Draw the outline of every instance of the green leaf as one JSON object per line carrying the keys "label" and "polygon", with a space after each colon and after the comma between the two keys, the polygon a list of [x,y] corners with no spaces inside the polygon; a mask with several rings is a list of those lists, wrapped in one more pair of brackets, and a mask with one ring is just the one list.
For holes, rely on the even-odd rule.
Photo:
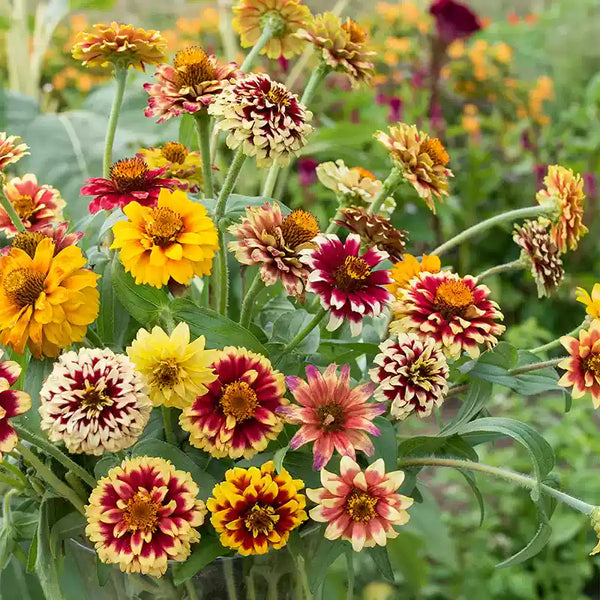
{"label": "green leaf", "polygon": [[38,360],[32,357],[25,372],[23,390],[31,396],[32,408],[25,413],[14,418],[14,421],[25,428],[30,432],[40,434],[39,394],[42,387],[43,382],[52,370],[53,360],[49,359]]}
{"label": "green leaf", "polygon": [[458,468],[457,470],[461,473],[472,491],[474,495],[478,505],[480,513],[480,521],[479,525],[482,526],[485,514],[485,506],[481,492],[478,487],[476,479],[474,475],[470,470]]}
{"label": "green leaf", "polygon": [[108,345],[114,342],[115,336],[115,295],[112,283],[112,263],[108,261],[105,266],[99,283],[100,293],[100,309],[97,321],[98,334],[102,341]]}
{"label": "green leaf", "polygon": [[6,567],[10,559],[15,548],[15,531],[11,523],[6,523],[0,531],[0,572],[2,572]]}
{"label": "green leaf", "polygon": [[375,449],[373,457],[373,461],[381,458],[384,460],[386,471],[396,470],[398,462],[398,443],[396,435],[396,428],[392,422],[381,416],[377,416],[373,422],[381,431],[381,436],[372,436],[373,445]]}
{"label": "green leaf", "polygon": [[51,544],[49,514],[51,500],[44,499],[40,507],[40,517],[37,534],[37,553],[35,565],[35,570],[40,584],[45,594],[46,600],[64,600],[60,587],[57,561],[54,559]]}
{"label": "green leaf", "polygon": [[451,435],[456,433],[462,425],[472,420],[483,408],[491,396],[492,390],[492,384],[486,381],[480,380],[474,380],[470,386],[466,397],[455,418],[442,428],[440,434],[445,435]]}
{"label": "green leaf", "polygon": [[31,541],[28,554],[26,569],[26,573],[34,573],[35,567],[37,560],[38,546],[38,542],[37,529]]}
{"label": "green leaf", "polygon": [[109,470],[116,466],[121,462],[116,455],[108,455],[103,457],[95,464],[94,469],[94,474],[97,480],[104,477],[108,474]]}
{"label": "green leaf", "polygon": [[85,517],[77,512],[70,512],[54,523],[51,529],[50,540],[50,548],[55,551],[63,540],[71,537],[75,537],[84,531],[86,524]]}
{"label": "green leaf", "polygon": [[546,522],[540,522],[537,532],[528,544],[520,551],[504,561],[496,565],[497,568],[502,568],[516,565],[522,563],[540,552],[547,543],[550,538],[552,531],[551,526]]}
{"label": "green leaf", "polygon": [[375,546],[374,547],[366,549],[366,553],[370,556],[379,572],[387,581],[394,582],[394,573],[391,565],[387,547]]}
{"label": "green leaf", "polygon": [[172,567],[174,581],[175,585],[179,585],[189,579],[217,558],[228,553],[219,542],[218,538],[207,535],[203,535],[200,543],[195,546],[189,558],[183,563],[178,563]]}
{"label": "green leaf", "polygon": [[[297,309],[290,313],[287,312],[279,316],[273,325],[272,335],[270,339],[270,343],[280,343],[285,345],[293,340],[297,334],[305,328],[310,322],[314,318],[314,314],[309,313],[303,309]],[[295,348],[294,352],[300,354],[313,354],[318,350],[320,341],[320,330],[316,326],[301,343]]]}
{"label": "green leaf", "polygon": [[347,549],[348,541],[339,540],[331,541],[321,536],[316,552],[310,559],[309,567],[307,572],[310,590],[314,594],[323,583],[331,565]]}

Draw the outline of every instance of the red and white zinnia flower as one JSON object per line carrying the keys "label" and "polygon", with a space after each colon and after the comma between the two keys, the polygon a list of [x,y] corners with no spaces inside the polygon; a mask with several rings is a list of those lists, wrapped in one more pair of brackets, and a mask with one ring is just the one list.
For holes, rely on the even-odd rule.
{"label": "red and white zinnia flower", "polygon": [[9,389],[15,384],[21,373],[21,367],[16,361],[0,361],[0,462],[2,459],[2,453],[12,451],[17,444],[18,438],[16,431],[12,426],[9,419],[24,413],[31,408],[31,399],[30,395],[23,391]]}

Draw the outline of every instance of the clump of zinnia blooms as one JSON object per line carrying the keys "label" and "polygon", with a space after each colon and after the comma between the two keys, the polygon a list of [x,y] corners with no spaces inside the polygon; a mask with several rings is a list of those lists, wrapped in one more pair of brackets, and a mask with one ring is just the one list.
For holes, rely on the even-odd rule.
{"label": "clump of zinnia blooms", "polygon": [[245,216],[239,224],[232,225],[228,230],[237,240],[229,243],[228,249],[235,253],[236,260],[245,265],[260,265],[260,276],[265,285],[270,286],[281,280],[287,294],[299,298],[303,297],[309,272],[305,264],[301,262],[299,253],[303,250],[316,248],[316,244],[313,240],[319,233],[319,226],[315,217],[307,211],[299,209],[284,217],[278,204],[267,203],[258,207],[247,207]]}
{"label": "clump of zinnia blooms", "polygon": [[387,133],[380,131],[375,134],[376,139],[389,151],[391,160],[400,170],[405,180],[410,183],[432,212],[436,213],[435,199],[442,200],[443,196],[447,196],[449,187],[448,178],[453,177],[453,173],[447,166],[450,160],[449,156],[439,138],[431,138],[415,126],[402,123],[390,127]]}
{"label": "clump of zinnia blooms", "polygon": [[379,428],[373,423],[373,419],[385,412],[386,406],[382,403],[372,403],[368,401],[373,393],[374,386],[370,382],[350,388],[350,367],[346,365],[342,366],[340,374],[337,374],[338,365],[330,364],[322,375],[314,365],[306,366],[306,381],[298,377],[288,376],[286,382],[296,402],[280,408],[279,412],[291,423],[301,425],[290,442],[290,448],[294,450],[313,441],[314,469],[319,470],[326,466],[333,454],[334,448],[340,455],[355,458],[357,449],[370,457],[374,451],[373,443],[367,434],[378,436],[380,432]]}
{"label": "clump of zinnia blooms", "polygon": [[266,357],[243,348],[229,346],[218,352],[211,366],[217,378],[207,385],[207,392],[198,395],[194,402],[183,410],[180,419],[182,429],[190,433],[190,444],[207,452],[217,458],[228,457],[236,459],[241,457],[250,458],[265,449],[270,441],[277,438],[283,427],[283,421],[278,411],[289,402],[284,398],[285,388],[284,376],[272,367],[271,363]]}
{"label": "clump of zinnia blooms", "polygon": [[89,324],[96,319],[99,309],[99,294],[97,288],[98,275],[84,268],[86,260],[78,246],[68,246],[55,255],[53,241],[47,238],[40,241],[35,250],[33,257],[18,247],[11,248],[9,254],[0,258],[0,341],[22,355],[26,344],[35,358],[44,356],[53,357],[72,343],[83,340]]}
{"label": "clump of zinnia blooms", "polygon": [[6,132],[0,132],[0,171],[2,171],[9,165],[17,162],[26,155],[30,154],[28,151],[29,147],[24,143],[18,143],[19,137],[17,136],[8,136]]}
{"label": "clump of zinnia blooms", "polygon": [[295,33],[306,24],[311,15],[309,8],[302,4],[302,0],[239,0],[237,4],[233,7],[234,17],[232,24],[233,28],[240,36],[241,47],[253,47],[257,42],[267,27],[272,35],[260,53],[272,59],[282,58],[289,59],[302,52],[305,44]]}
{"label": "clump of zinnia blooms", "polygon": [[395,493],[404,481],[404,473],[400,471],[385,472],[384,459],[378,459],[363,471],[352,458],[345,456],[341,459],[339,476],[326,470],[321,470],[321,482],[323,487],[315,489],[306,489],[307,497],[318,505],[309,511],[310,516],[314,521],[327,523],[324,535],[329,540],[343,539],[350,542],[354,551],[359,552],[364,548],[386,545],[388,540],[396,538],[399,534],[396,528],[406,524],[410,518],[407,510],[414,503],[412,498]]}
{"label": "clump of zinnia blooms", "polygon": [[156,116],[159,123],[186,113],[193,114],[205,108],[214,101],[217,96],[221,94],[225,86],[231,83],[240,76],[237,64],[233,62],[225,63],[219,60],[213,55],[208,55],[201,49],[195,46],[191,46],[182,50],[175,55],[173,66],[163,63],[158,65],[155,73],[156,83],[144,83],[144,88],[149,96],[144,115],[150,118]]}
{"label": "clump of zinnia blooms", "polygon": [[293,479],[283,467],[278,474],[272,460],[259,467],[229,469],[225,474],[225,480],[214,487],[212,495],[207,501],[207,506],[212,515],[211,522],[220,537],[220,542],[224,547],[233,549],[243,556],[265,554],[271,549],[281,549],[287,544],[290,533],[308,518],[305,511],[306,497],[299,492],[304,488],[304,483],[298,479]]}
{"label": "clump of zinnia blooms", "polygon": [[595,283],[592,289],[591,296],[584,288],[578,287],[576,289],[576,300],[586,306],[586,312],[595,319],[600,319],[600,283]]}
{"label": "clump of zinnia blooms", "polygon": [[68,232],[69,226],[69,222],[63,222],[56,224],[47,224],[39,226],[36,230],[17,233],[11,240],[10,246],[3,248],[1,252],[5,255],[10,253],[12,248],[18,248],[24,251],[32,258],[34,257],[36,248],[43,239],[51,239],[54,245],[54,257],[66,247],[76,245],[83,236],[84,232]]}
{"label": "clump of zinnia blooms", "polygon": [[51,442],[64,442],[68,452],[101,455],[106,452],[117,452],[133,445],[142,433],[149,419],[152,408],[145,380],[126,355],[116,354],[108,349],[93,349],[83,348],[76,352],[72,351],[62,354],[54,364],[52,371],[44,383],[40,392],[41,429],[46,432]]}
{"label": "clump of zinnia blooms", "polygon": [[214,381],[217,376],[210,367],[218,351],[205,349],[205,339],[202,335],[190,343],[190,331],[187,323],[181,321],[169,336],[161,327],[156,326],[149,332],[145,329],[140,329],[131,344],[127,349],[127,353],[137,370],[144,375],[148,384],[150,400],[154,406],[172,406],[182,409],[191,404],[197,396],[203,395],[208,391],[206,386]]}
{"label": "clump of zinnia blooms", "polygon": [[18,436],[15,430],[11,424],[10,419],[26,412],[31,408],[31,398],[29,394],[23,391],[10,389],[17,381],[21,373],[21,367],[16,361],[0,361],[0,461],[2,461],[2,453],[11,452],[15,447],[18,441]]}
{"label": "clump of zinnia blooms", "polygon": [[78,33],[72,49],[72,55],[74,59],[82,61],[85,66],[105,66],[112,63],[116,68],[126,68],[133,67],[144,72],[146,64],[150,65],[157,64],[163,60],[167,49],[167,40],[157,31],[137,28],[129,24],[121,24],[114,21],[108,24],[95,24],[91,31],[83,31]]}
{"label": "clump of zinnia blooms", "polygon": [[178,142],[167,142],[161,147],[141,148],[136,155],[145,161],[149,169],[154,169],[166,167],[164,174],[166,178],[178,181],[178,188],[194,193],[201,191],[203,183],[201,157],[200,151],[191,151],[185,146]]}
{"label": "clump of zinnia blooms", "polygon": [[232,149],[240,149],[247,156],[256,158],[257,167],[269,167],[274,163],[284,167],[290,164],[291,158],[297,154],[306,143],[306,138],[314,129],[308,122],[312,119],[312,113],[283,84],[272,81],[267,74],[254,75],[241,79],[226,87],[208,108],[210,114],[222,119],[216,124],[221,130],[229,132],[226,140],[227,146]]}
{"label": "clump of zinnia blooms", "polygon": [[128,220],[117,222],[112,228],[115,238],[110,249],[120,249],[120,259],[126,271],[132,274],[137,284],[147,284],[159,288],[167,284],[170,278],[181,284],[188,284],[195,275],[201,276],[210,274],[214,256],[218,248],[218,237],[217,230],[202,204],[194,202],[181,190],[170,191],[162,190],[159,195],[157,205],[153,208],[141,205],[137,202],[130,202],[123,210]]}
{"label": "clump of zinnia blooms", "polygon": [[121,465],[113,468],[99,482],[90,495],[88,504],[85,508],[87,521],[86,534],[95,547],[99,558],[103,563],[118,564],[121,571],[128,573],[139,573],[160,577],[166,572],[169,560],[180,562],[185,561],[190,554],[192,544],[201,540],[197,528],[203,524],[207,508],[197,497],[199,490],[189,473],[174,468],[168,460],[143,456],[124,460]]}
{"label": "clump of zinnia blooms", "polygon": [[403,260],[394,264],[390,271],[390,275],[392,282],[387,286],[390,292],[396,299],[400,299],[403,290],[407,288],[412,278],[422,272],[437,273],[441,270],[441,262],[438,256],[423,254],[420,262],[414,255],[406,253],[403,257]]}

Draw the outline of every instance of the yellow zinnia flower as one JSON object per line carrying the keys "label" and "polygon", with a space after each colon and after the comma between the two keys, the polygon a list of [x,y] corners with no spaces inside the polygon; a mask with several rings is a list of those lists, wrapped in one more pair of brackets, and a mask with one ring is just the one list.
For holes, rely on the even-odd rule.
{"label": "yellow zinnia flower", "polygon": [[164,174],[165,178],[178,180],[181,184],[179,187],[192,193],[196,193],[202,190],[202,176],[201,157],[199,151],[191,151],[182,144],[175,142],[167,142],[161,147],[142,148],[138,151],[137,155],[145,161],[149,169],[156,169],[166,167]]}
{"label": "yellow zinnia flower", "polygon": [[388,290],[399,300],[401,290],[407,288],[410,281],[413,277],[421,272],[438,273],[441,269],[441,263],[439,257],[435,255],[428,255],[424,254],[420,263],[413,255],[405,253],[403,260],[394,264],[390,271],[390,275],[393,280],[393,282],[387,286]]}
{"label": "yellow zinnia flower", "polygon": [[576,288],[576,301],[583,303],[586,307],[586,312],[594,318],[596,319],[600,319],[600,283],[596,283],[593,287],[591,295],[583,288],[579,287]]}
{"label": "yellow zinnia flower", "polygon": [[190,200],[182,190],[170,191],[163,188],[160,192],[156,208],[144,206],[134,201],[125,206],[123,211],[129,220],[116,223],[112,228],[115,238],[110,249],[121,249],[120,258],[125,270],[131,273],[135,279],[136,284],[147,284],[159,288],[167,284],[170,278],[184,285],[189,283],[195,275],[210,275],[213,259],[218,248],[218,232],[203,206]]}

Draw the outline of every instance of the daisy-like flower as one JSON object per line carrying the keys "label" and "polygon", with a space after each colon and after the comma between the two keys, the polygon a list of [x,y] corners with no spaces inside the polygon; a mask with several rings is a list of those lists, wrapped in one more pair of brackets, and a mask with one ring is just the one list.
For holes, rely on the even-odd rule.
{"label": "daisy-like flower", "polygon": [[544,179],[545,189],[539,190],[536,196],[538,203],[551,205],[555,207],[557,212],[557,217],[552,219],[550,234],[561,253],[565,253],[567,249],[576,250],[579,241],[588,231],[587,227],[582,223],[584,208],[584,182],[579,174],[575,175],[572,170],[558,165],[553,165],[548,167],[548,172]]}
{"label": "daisy-like flower", "polygon": [[266,74],[248,76],[226,87],[208,108],[210,114],[223,118],[217,123],[220,129],[229,132],[226,141],[229,148],[234,149],[241,147],[246,156],[255,156],[257,167],[268,167],[274,163],[285,167],[306,143],[306,136],[314,130],[308,123],[312,118],[312,113],[283,84],[272,81]]}
{"label": "daisy-like flower", "polygon": [[233,8],[234,13],[233,28],[240,36],[240,43],[243,48],[255,46],[266,26],[272,32],[272,36],[261,52],[272,59],[284,58],[289,59],[298,54],[304,49],[305,43],[294,34],[301,28],[305,26],[311,15],[309,8],[302,4],[302,0],[240,0]]}
{"label": "daisy-like flower", "polygon": [[315,16],[308,23],[306,27],[298,32],[298,37],[311,43],[320,54],[322,61],[334,70],[345,74],[353,86],[369,82],[375,73],[373,58],[376,54],[370,47],[368,36],[358,23],[348,18],[344,21],[329,11]]}
{"label": "daisy-like flower", "polygon": [[371,456],[374,451],[374,446],[367,434],[378,436],[381,430],[372,423],[374,418],[384,413],[386,409],[386,405],[367,402],[373,393],[374,386],[370,382],[350,388],[350,367],[346,365],[342,366],[340,374],[337,373],[338,365],[330,364],[322,375],[313,365],[306,366],[306,382],[299,377],[287,376],[286,382],[297,404],[290,404],[278,410],[290,423],[302,425],[290,442],[290,448],[294,450],[305,444],[313,442],[314,469],[319,470],[326,466],[333,454],[334,448],[341,456],[349,456],[355,459],[357,450]]}
{"label": "daisy-like flower", "polygon": [[[15,177],[8,181],[3,187],[4,194],[15,210],[27,230],[38,230],[43,226],[62,219],[62,210],[66,203],[61,197],[58,190],[48,185],[38,185],[37,177],[33,174],[27,174],[21,178]],[[13,237],[17,231],[6,211],[0,206],[0,229],[9,237]]]}
{"label": "daisy-like flower", "polygon": [[49,224],[43,225],[34,231],[30,231],[18,233],[12,238],[10,246],[3,248],[1,252],[4,255],[9,254],[12,248],[18,248],[24,251],[32,258],[34,257],[36,248],[43,239],[51,239],[54,244],[54,257],[66,247],[76,245],[83,236],[84,232],[74,232],[68,233],[69,226],[69,222],[62,222],[57,225]]}
{"label": "daisy-like flower", "polygon": [[18,143],[19,137],[17,136],[8,136],[6,132],[0,132],[0,171],[3,171],[8,165],[16,163],[24,156],[29,154],[29,147],[24,143]]}
{"label": "daisy-like flower", "polygon": [[84,268],[86,260],[77,246],[68,246],[54,256],[54,242],[50,239],[44,239],[37,245],[33,258],[25,251],[16,247],[11,249],[10,254],[0,257],[0,342],[14,349],[17,353],[23,354],[26,343],[36,359],[42,356],[54,357],[58,355],[61,349],[84,338],[88,325],[96,319],[99,309],[99,294],[97,288],[98,275]]}
{"label": "daisy-like flower", "polygon": [[350,457],[345,456],[341,459],[339,476],[325,470],[321,471],[322,488],[306,490],[308,498],[318,505],[309,512],[312,521],[327,523],[324,536],[329,540],[342,539],[351,542],[354,551],[359,552],[364,548],[386,545],[388,539],[395,539],[400,533],[394,528],[408,523],[410,517],[407,511],[414,499],[395,493],[404,481],[404,474],[401,470],[386,473],[383,459],[379,459],[364,470]]}
{"label": "daisy-like flower", "polygon": [[302,260],[308,265],[310,272],[306,290],[319,295],[322,307],[330,311],[330,317],[327,329],[332,331],[338,328],[345,320],[349,320],[352,336],[359,335],[362,330],[362,320],[368,316],[379,316],[384,305],[393,298],[385,286],[391,282],[388,271],[384,270],[373,270],[377,265],[387,258],[388,254],[371,247],[360,257],[360,237],[355,234],[349,234],[343,244],[335,234],[317,236],[318,249],[302,251]]}
{"label": "daisy-like flower", "polygon": [[103,563],[118,564],[122,572],[147,574],[160,577],[166,572],[169,560],[181,562],[186,560],[190,554],[192,544],[201,540],[197,528],[203,524],[206,513],[205,504],[197,498],[199,490],[189,473],[176,469],[166,459],[143,456],[124,460],[120,465],[111,469],[92,492],[85,510],[87,521],[86,534],[95,547],[99,558]]}
{"label": "daisy-like flower", "polygon": [[123,208],[134,201],[144,206],[155,206],[161,189],[173,189],[178,187],[178,180],[162,178],[166,171],[165,167],[150,170],[143,159],[137,156],[133,158],[120,160],[111,166],[110,173],[110,179],[98,178],[89,178],[80,191],[81,195],[97,196],[89,203],[89,210],[92,215],[101,210],[110,210],[118,207]]}
{"label": "daisy-like flower", "polygon": [[214,256],[218,248],[218,231],[201,203],[192,202],[182,190],[173,191],[163,190],[159,194],[157,206],[153,208],[141,205],[137,202],[131,202],[122,210],[129,220],[117,222],[112,228],[115,238],[110,249],[120,249],[120,259],[126,271],[131,273],[135,279],[136,284],[147,284],[159,288],[167,284],[170,278],[181,284],[188,284],[196,274],[200,276],[210,274]]}
{"label": "daisy-like flower", "polygon": [[538,221],[526,221],[522,226],[516,226],[513,235],[513,241],[522,248],[521,258],[529,267],[537,287],[538,297],[549,296],[558,288],[564,276],[564,270],[558,247],[548,231],[547,225]]}
{"label": "daisy-like flower", "polygon": [[127,349],[127,354],[137,368],[146,378],[150,392],[150,400],[154,406],[172,406],[182,409],[192,404],[196,397],[208,393],[206,385],[212,383],[216,377],[209,365],[216,357],[216,350],[205,350],[205,339],[202,335],[191,343],[189,327],[186,322],[181,322],[175,328],[170,336],[157,325],[150,332],[141,328],[132,343]]}
{"label": "daisy-like flower", "polygon": [[595,319],[600,319],[600,284],[597,283],[593,285],[591,296],[584,288],[578,287],[576,289],[576,300],[586,306],[586,312]]}
{"label": "daisy-like flower", "polygon": [[276,413],[288,402],[283,396],[285,392],[284,376],[272,368],[271,362],[265,357],[243,348],[225,347],[216,357],[211,366],[217,376],[216,380],[208,384],[206,393],[199,395],[192,404],[184,409],[180,417],[181,428],[190,434],[190,444],[209,453],[214,457],[249,458],[264,450],[271,441],[277,438],[283,427],[282,418]]}
{"label": "daisy-like flower", "polygon": [[2,461],[2,454],[13,450],[19,440],[16,432],[10,422],[11,418],[22,414],[28,411],[31,407],[31,399],[30,395],[23,391],[15,390],[10,389],[17,381],[21,373],[21,367],[17,362],[11,361],[0,361],[0,461]]}
{"label": "daisy-like flower", "polygon": [[212,513],[211,522],[220,537],[222,546],[233,549],[243,556],[265,554],[271,549],[280,549],[286,545],[291,531],[297,527],[308,518],[305,511],[306,497],[299,492],[305,487],[301,480],[293,479],[284,468],[280,473],[276,473],[273,461],[269,461],[260,467],[238,468],[229,469],[225,474],[225,480],[214,487],[212,495],[207,501],[207,508]]}
{"label": "daisy-like flower", "polygon": [[380,352],[374,359],[374,366],[369,373],[373,382],[377,384],[375,400],[390,402],[390,415],[399,420],[403,420],[414,412],[420,417],[430,416],[433,408],[441,405],[447,392],[449,371],[446,359],[434,340],[421,337],[413,333],[405,333],[386,340],[379,345]]}
{"label": "daisy-like flower", "polygon": [[178,142],[168,142],[161,147],[155,148],[140,149],[136,155],[145,161],[149,169],[161,169],[166,167],[165,177],[177,181],[180,189],[187,190],[191,193],[201,192],[203,180],[202,175],[201,155],[199,151],[191,151],[185,146]]}
{"label": "daisy-like flower", "polygon": [[82,31],[76,36],[72,51],[73,58],[80,61],[87,66],[105,66],[112,63],[118,68],[126,68],[133,67],[144,72],[146,64],[152,65],[157,64],[163,60],[167,49],[167,41],[158,31],[136,28],[131,25],[114,22],[107,24],[94,24],[92,31]]}
{"label": "daisy-like flower", "polygon": [[320,233],[317,221],[313,215],[303,210],[296,210],[284,218],[279,205],[267,203],[258,207],[247,207],[245,216],[239,224],[232,225],[228,230],[237,240],[228,244],[229,251],[235,252],[236,259],[241,263],[247,265],[260,265],[260,276],[265,285],[270,286],[281,280],[287,294],[299,298],[303,297],[309,272],[306,266],[300,260],[299,251],[306,249],[315,248],[314,238]]}
{"label": "daisy-like flower", "polygon": [[488,350],[498,343],[497,337],[504,332],[505,327],[495,321],[504,319],[497,304],[489,299],[490,290],[484,284],[477,285],[477,280],[469,275],[462,278],[456,274],[445,271],[437,273],[422,273],[411,280],[409,287],[403,292],[399,300],[391,304],[396,318],[390,325],[390,331],[394,333],[413,332],[423,339],[431,339],[441,346],[442,350],[447,357],[458,358],[464,350],[472,358],[478,357],[480,353],[479,345],[484,344]]}
{"label": "daisy-like flower", "polygon": [[422,272],[437,273],[441,270],[441,262],[438,256],[423,254],[421,261],[417,260],[412,254],[405,253],[402,261],[395,263],[390,271],[392,282],[387,288],[396,299],[400,298],[403,290],[407,288],[412,278]]}
{"label": "daisy-like flower", "polygon": [[228,63],[221,62],[213,55],[208,55],[200,48],[193,46],[178,52],[175,56],[173,66],[163,63],[158,65],[155,73],[156,83],[147,83],[143,86],[149,97],[145,113],[147,117],[158,117],[157,122],[162,122],[185,113],[193,114],[211,104],[222,91],[225,86],[231,83],[240,76],[237,64],[232,62]]}
{"label": "daisy-like flower", "polygon": [[142,433],[149,419],[152,407],[144,379],[126,355],[113,353],[110,349],[91,349],[83,348],[76,352],[72,351],[62,354],[54,364],[52,371],[44,383],[40,392],[41,429],[46,432],[51,442],[64,442],[68,452],[100,455],[106,452],[117,452],[133,445]]}
{"label": "daisy-like flower", "polygon": [[410,183],[432,212],[436,214],[435,200],[448,195],[448,178],[453,177],[453,173],[447,166],[450,159],[441,141],[437,138],[431,138],[425,133],[418,130],[416,126],[400,123],[390,127],[388,133],[380,131],[375,134],[376,139],[389,151],[392,162],[399,167],[405,180]]}

